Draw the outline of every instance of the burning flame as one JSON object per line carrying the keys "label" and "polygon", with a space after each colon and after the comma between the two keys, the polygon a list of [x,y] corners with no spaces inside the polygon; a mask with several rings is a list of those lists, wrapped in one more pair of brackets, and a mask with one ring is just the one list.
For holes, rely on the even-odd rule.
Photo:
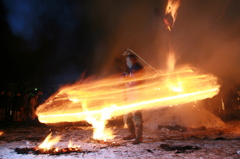
{"label": "burning flame", "polygon": [[2,131],[0,131],[0,136],[4,134],[4,132]]}
{"label": "burning flame", "polygon": [[42,144],[41,143],[38,147],[42,149],[47,149],[47,150],[51,148],[52,148],[52,146],[59,142],[59,141],[61,137],[59,136],[54,137],[56,138],[52,138],[52,133],[50,133],[45,139]]}
{"label": "burning flame", "polygon": [[72,140],[69,140],[68,149],[70,147],[74,147],[73,144]]}
{"label": "burning flame", "polygon": [[[72,85],[68,85],[61,88],[57,93],[53,95],[43,104],[38,107],[36,112],[38,116],[39,121],[45,123],[68,122],[81,121],[85,120],[93,125],[94,130],[93,134],[93,138],[106,140],[113,136],[111,130],[110,132],[105,130],[106,121],[112,117],[123,115],[130,112],[143,109],[148,109],[165,106],[182,104],[213,97],[219,92],[219,85],[216,77],[210,74],[201,74],[194,71],[190,66],[184,66],[176,69],[175,67],[176,59],[173,52],[170,52],[168,60],[168,71],[158,71],[152,72],[149,68],[145,67],[145,73],[141,72],[135,75],[134,79],[129,77],[120,78],[120,74],[97,80],[90,80],[80,81]],[[167,28],[170,32],[176,20],[178,7],[180,6],[180,0],[169,0],[166,9],[164,21]],[[127,87],[125,86],[132,82],[139,83],[136,87]]]}
{"label": "burning flame", "polygon": [[167,30],[171,31],[173,27],[176,20],[177,15],[177,11],[180,5],[180,0],[168,0],[168,2],[165,12],[165,16],[164,21],[166,29],[169,29]]}
{"label": "burning flame", "polygon": [[[169,74],[167,77],[166,82],[168,87],[172,90],[176,92],[182,92],[183,90],[183,88],[181,78],[179,75],[180,74]],[[173,72],[175,67],[176,61],[175,53],[172,50],[168,55],[167,61],[168,71],[169,73]]]}
{"label": "burning flame", "polygon": [[[106,141],[108,139],[110,139],[114,138],[113,131],[112,133],[111,129],[106,129],[105,126],[107,122],[108,119],[111,119],[111,111],[114,109],[108,108],[103,108],[101,111],[103,112],[100,112],[101,116],[100,118],[94,117],[90,112],[89,115],[86,119],[86,121],[92,124],[94,129],[93,136],[94,139],[100,139]],[[112,106],[112,107],[113,108],[115,105]]]}
{"label": "burning flame", "polygon": [[45,139],[38,147],[34,147],[34,150],[37,151],[37,154],[58,154],[65,153],[76,152],[80,152],[83,150],[81,149],[77,146],[73,144],[72,140],[70,140],[67,148],[56,148],[52,146],[56,144],[60,141],[61,136],[57,136],[54,138],[52,138],[52,133],[50,133]]}
{"label": "burning flame", "polygon": [[170,72],[174,71],[175,66],[176,62],[176,60],[175,53],[172,51],[168,54],[167,63],[168,72]]}
{"label": "burning flame", "polygon": [[[169,72],[156,73],[149,70],[143,74],[141,73],[135,76],[135,81],[143,81],[139,86],[128,88],[124,87],[126,83],[133,81],[133,79],[119,79],[120,75],[116,75],[102,79],[90,81],[81,81],[74,84],[63,87],[55,94],[49,98],[46,102],[37,108],[37,114],[40,122],[45,123],[70,122],[89,120],[89,115],[98,120],[103,120],[103,112],[110,111],[110,117],[119,116],[140,109],[148,109],[158,107],[162,107],[174,104],[181,104],[213,97],[215,95],[219,92],[219,86],[217,82],[217,78],[215,76],[208,74],[200,74],[193,71],[188,65]],[[130,92],[138,95],[136,99],[131,102],[125,100],[127,92]],[[181,86],[181,91],[174,91],[171,86]]]}
{"label": "burning flame", "polygon": [[78,146],[72,143],[74,142],[71,140],[69,140],[69,143],[67,147],[70,148],[79,148],[81,146]]}

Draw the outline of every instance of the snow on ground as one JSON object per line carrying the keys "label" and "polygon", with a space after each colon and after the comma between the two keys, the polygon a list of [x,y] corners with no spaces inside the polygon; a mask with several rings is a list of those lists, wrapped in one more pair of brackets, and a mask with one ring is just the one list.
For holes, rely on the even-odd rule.
{"label": "snow on ground", "polygon": [[[58,159],[91,158],[95,159],[110,158],[136,158],[142,159],[159,158],[163,159],[172,158],[191,158],[212,159],[219,158],[240,159],[240,154],[236,154],[240,149],[240,126],[239,128],[240,121],[232,121],[230,122],[226,122],[226,127],[222,128],[209,129],[202,131],[192,131],[182,132],[163,129],[156,132],[150,132],[144,131],[143,137],[144,137],[143,143],[136,145],[132,145],[130,141],[122,141],[121,138],[127,134],[127,130],[119,126],[115,128],[116,137],[112,140],[108,141],[115,144],[104,144],[93,142],[90,140],[92,136],[92,127],[74,125],[64,126],[30,126],[18,125],[1,127],[0,130],[4,132],[0,137],[0,159],[42,159],[49,158]],[[89,153],[78,153],[62,154],[57,156],[51,155],[18,154],[15,152],[15,148],[34,147],[40,144],[51,131],[53,136],[57,135],[61,135],[62,137],[59,143],[54,147],[66,148],[70,139],[72,140],[74,144],[80,147],[84,150],[93,151]],[[187,146],[199,147],[199,150],[190,150],[184,153],[184,152],[176,153],[179,151],[167,151],[159,146],[163,144],[166,144],[170,146]],[[120,146],[114,146],[117,142]]]}

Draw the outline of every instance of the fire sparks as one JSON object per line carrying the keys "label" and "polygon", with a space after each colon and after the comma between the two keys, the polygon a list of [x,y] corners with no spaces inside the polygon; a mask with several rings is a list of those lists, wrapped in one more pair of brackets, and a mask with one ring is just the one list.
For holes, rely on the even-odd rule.
{"label": "fire sparks", "polygon": [[[119,75],[115,75],[107,78],[96,80],[87,80],[78,82],[72,85],[69,85],[62,88],[37,109],[37,114],[40,122],[47,123],[67,122],[86,121],[92,124],[93,128],[93,138],[106,141],[108,139],[112,139],[114,136],[111,130],[105,128],[108,119],[112,117],[123,115],[130,112],[142,109],[149,109],[159,107],[165,107],[165,106],[182,104],[213,97],[215,95],[219,92],[219,86],[217,82],[217,78],[215,76],[208,74],[203,74],[193,71],[193,69],[188,66],[177,68],[175,68],[176,59],[174,53],[170,53],[168,59],[168,70],[165,72],[160,70],[156,72],[146,67],[146,71],[135,75],[134,79],[127,77],[122,77]],[[140,83],[138,86],[132,87],[125,86],[134,81]],[[135,100],[125,100],[133,98]]]}
{"label": "fire sparks", "polygon": [[177,15],[177,11],[180,5],[180,0],[168,0],[168,2],[165,12],[165,19],[164,17],[165,28],[170,31],[172,30],[172,26],[173,27],[176,20]]}
{"label": "fire sparks", "polygon": [[[217,78],[215,76],[207,74],[200,74],[193,71],[190,67],[186,66],[181,68],[176,69],[172,72],[158,73],[148,71],[148,73],[136,75],[135,81],[145,81],[140,85],[133,88],[126,88],[125,84],[133,80],[131,79],[120,79],[120,75],[109,77],[101,80],[81,82],[61,88],[58,92],[47,100],[47,102],[38,107],[37,112],[40,122],[47,123],[66,122],[83,121],[89,119],[89,116],[102,120],[103,112],[110,111],[110,117],[119,116],[132,111],[142,109],[148,109],[158,107],[162,107],[174,104],[179,104],[186,103],[212,97],[217,94],[219,90],[219,86],[217,82]],[[138,95],[136,101],[130,103],[126,103],[126,93],[130,91]],[[178,89],[174,91],[173,86]],[[76,99],[73,101],[68,99]]]}
{"label": "fire sparks", "polygon": [[[93,138],[104,140],[114,137],[111,131],[107,131],[105,127],[106,121],[112,117],[123,115],[130,112],[143,109],[149,109],[174,105],[182,104],[213,97],[219,92],[219,85],[216,77],[210,74],[202,74],[193,70],[190,66],[184,66],[179,68],[175,68],[176,59],[175,58],[174,53],[170,53],[168,60],[168,70],[164,71],[146,68],[144,72],[141,72],[135,75],[134,79],[129,77],[121,77],[121,75],[115,75],[103,79],[95,80],[87,80],[78,82],[74,84],[63,87],[55,94],[50,97],[46,102],[37,108],[37,113],[39,121],[43,123],[71,122],[80,121],[86,121],[92,124],[94,132],[93,133]],[[180,6],[180,0],[169,0],[166,9],[164,21],[167,28],[170,32],[176,19],[178,7]],[[138,82],[139,86],[131,87],[126,86],[132,82]]]}

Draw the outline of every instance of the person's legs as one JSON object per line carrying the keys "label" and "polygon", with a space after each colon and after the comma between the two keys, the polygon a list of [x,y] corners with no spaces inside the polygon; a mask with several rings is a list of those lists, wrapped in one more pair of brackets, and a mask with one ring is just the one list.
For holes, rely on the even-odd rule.
{"label": "person's legs", "polygon": [[140,111],[136,111],[133,116],[133,120],[135,124],[136,130],[136,137],[134,141],[133,140],[133,144],[138,144],[142,142],[142,138],[143,124],[142,116],[142,112],[139,110]]}
{"label": "person's legs", "polygon": [[134,125],[132,113],[129,113],[125,115],[126,119],[126,123],[128,130],[130,133],[131,134],[123,138],[123,140],[130,140],[135,138],[136,137],[135,132],[135,126]]}

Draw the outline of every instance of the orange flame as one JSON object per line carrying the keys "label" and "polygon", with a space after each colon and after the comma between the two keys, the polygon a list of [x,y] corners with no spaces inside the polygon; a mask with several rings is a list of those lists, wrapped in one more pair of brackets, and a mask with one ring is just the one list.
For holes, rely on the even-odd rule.
{"label": "orange flame", "polygon": [[168,3],[165,11],[165,15],[164,22],[166,26],[166,30],[167,28],[170,32],[172,30],[172,26],[173,27],[176,20],[177,15],[177,11],[180,5],[180,0],[168,0]]}
{"label": "orange flame", "polygon": [[79,148],[80,146],[75,145],[71,139],[70,138],[68,146],[66,147],[71,148]]}
{"label": "orange flame", "polygon": [[175,53],[172,51],[168,54],[167,63],[168,72],[170,72],[174,71],[175,66],[176,62],[176,60]]}
{"label": "orange flame", "polygon": [[42,145],[41,143],[38,147],[42,149],[47,149],[47,150],[51,148],[52,148],[52,146],[59,142],[59,141],[61,137],[59,136],[54,137],[56,138],[52,138],[52,133],[50,133],[45,139],[42,143]]}
{"label": "orange flame", "polygon": [[95,117],[94,116],[91,112],[89,113],[88,114],[87,119],[86,117],[86,121],[92,124],[94,129],[93,136],[94,139],[100,139],[106,141],[107,139],[111,139],[115,137],[114,136],[112,133],[113,133],[110,129],[106,129],[105,126],[108,119],[111,119],[111,116],[110,116],[112,109],[107,108],[103,108],[101,111],[103,112],[98,112],[101,114],[101,118]]}
{"label": "orange flame", "polygon": [[[143,74],[136,75],[135,80],[138,81],[145,81],[141,85],[127,89],[124,85],[130,82],[134,79],[119,79],[120,75],[110,77],[98,80],[88,81],[89,80],[79,82],[72,85],[69,85],[62,88],[55,94],[48,99],[47,102],[41,105],[37,109],[37,114],[40,122],[45,123],[68,122],[83,121],[92,116],[97,119],[102,119],[102,114],[106,108],[110,110],[111,117],[123,115],[129,112],[141,109],[149,109],[157,107],[162,107],[174,104],[181,104],[213,97],[215,95],[219,92],[219,86],[217,82],[217,78],[215,76],[207,74],[200,74],[193,71],[190,67],[186,66],[170,72],[162,73],[158,73],[147,71]],[[130,92],[134,96],[135,100],[131,102],[127,102],[128,92]],[[174,90],[172,86],[179,88],[179,84],[182,87],[181,91]],[[112,105],[116,105],[113,108]],[[177,78],[173,77],[177,76]]]}
{"label": "orange flame", "polygon": [[[172,90],[176,92],[182,92],[183,90],[181,78],[178,74],[172,74],[174,75],[169,74],[167,77],[166,82],[168,87]],[[168,55],[167,61],[168,71],[170,73],[174,71],[175,66],[176,62],[176,58],[174,53],[172,50]]]}

